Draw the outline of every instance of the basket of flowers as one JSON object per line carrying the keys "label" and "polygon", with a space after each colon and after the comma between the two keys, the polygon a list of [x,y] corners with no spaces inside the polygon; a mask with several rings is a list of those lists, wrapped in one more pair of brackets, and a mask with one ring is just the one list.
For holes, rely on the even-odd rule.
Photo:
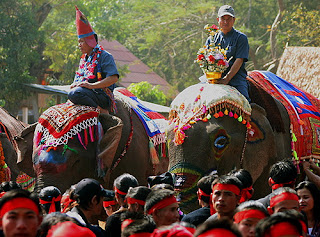
{"label": "basket of flowers", "polygon": [[[228,59],[227,61],[226,53],[227,49],[224,49],[219,46],[216,46],[211,44],[209,45],[205,45],[198,50],[197,55],[195,62],[198,63],[203,72],[206,76],[208,82],[214,84],[220,79],[222,74],[229,66]],[[218,31],[219,30],[217,26],[213,25],[211,26],[207,25],[203,28],[207,31],[208,36],[213,37]]]}

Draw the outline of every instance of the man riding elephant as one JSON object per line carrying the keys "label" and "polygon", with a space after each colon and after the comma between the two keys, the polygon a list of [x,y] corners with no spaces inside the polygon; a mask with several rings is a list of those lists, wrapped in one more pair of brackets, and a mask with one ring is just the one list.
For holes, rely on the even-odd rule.
{"label": "man riding elephant", "polygon": [[114,98],[112,93],[115,87],[115,84],[118,80],[119,74],[112,55],[108,52],[104,50],[102,46],[98,44],[98,38],[84,14],[76,7],[76,23],[79,42],[78,46],[83,54],[81,57],[78,70],[75,75],[74,81],[71,86],[72,89],[68,95],[69,100],[76,104],[86,105],[98,108],[104,113],[108,113],[108,108],[112,113],[115,107]]}

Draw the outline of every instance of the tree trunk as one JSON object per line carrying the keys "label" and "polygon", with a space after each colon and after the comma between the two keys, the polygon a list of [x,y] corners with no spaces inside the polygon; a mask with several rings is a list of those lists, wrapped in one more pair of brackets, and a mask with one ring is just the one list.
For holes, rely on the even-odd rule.
{"label": "tree trunk", "polygon": [[273,61],[278,59],[278,57],[276,47],[276,38],[278,26],[282,19],[282,16],[283,12],[285,9],[284,5],[283,0],[278,0],[279,11],[271,27],[270,36],[271,53],[272,59]]}

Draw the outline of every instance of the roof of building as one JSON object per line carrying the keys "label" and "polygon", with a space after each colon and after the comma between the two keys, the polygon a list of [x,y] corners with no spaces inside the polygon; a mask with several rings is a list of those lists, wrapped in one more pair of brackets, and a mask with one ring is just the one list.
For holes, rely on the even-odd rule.
{"label": "roof of building", "polygon": [[[70,91],[70,85],[61,85],[63,86],[57,85],[49,85],[29,84],[24,84],[27,86],[31,88],[35,91],[39,93],[48,94],[53,94],[67,96],[69,91]],[[145,101],[139,100],[143,105],[152,110],[161,113],[168,113],[170,109],[169,107],[160,105]]]}
{"label": "roof of building", "polygon": [[128,65],[130,72],[125,75],[125,77],[121,78],[119,84],[124,87],[128,87],[132,83],[138,83],[142,81],[146,81],[155,86],[159,84],[161,90],[166,93],[170,90],[170,85],[167,81],[158,75],[139,59],[134,55],[125,47],[117,41],[115,39],[114,41],[100,40],[98,44],[102,45],[105,50],[112,54],[118,66]]}
{"label": "roof of building", "polygon": [[277,75],[282,78],[290,82],[311,94],[320,99],[320,47],[286,47],[282,56],[280,60],[279,66],[277,70]]}

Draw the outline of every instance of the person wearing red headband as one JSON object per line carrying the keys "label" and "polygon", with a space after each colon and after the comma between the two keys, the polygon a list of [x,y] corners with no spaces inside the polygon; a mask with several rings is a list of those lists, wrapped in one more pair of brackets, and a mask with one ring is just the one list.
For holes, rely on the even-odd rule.
{"label": "person wearing red headband", "polygon": [[170,225],[174,223],[179,221],[179,213],[178,211],[179,205],[174,195],[174,191],[169,190],[165,189],[158,189],[160,190],[151,191],[146,200],[145,209],[144,209],[146,214],[148,214],[152,216],[158,228],[162,226]]}
{"label": "person wearing red headband", "polygon": [[76,7],[76,24],[78,37],[79,47],[83,54],[80,61],[78,70],[75,75],[74,81],[71,86],[71,90],[68,94],[68,99],[75,104],[78,104],[90,106],[97,108],[102,112],[108,113],[108,108],[114,113],[115,105],[113,95],[113,91],[115,87],[115,83],[118,81],[119,75],[117,68],[112,55],[108,52],[104,50],[102,46],[98,44],[98,38],[84,14]]}
{"label": "person wearing red headband", "polygon": [[212,201],[213,207],[216,212],[215,214],[209,217],[207,221],[211,219],[219,219],[223,217],[229,218],[232,222],[233,218],[234,212],[239,203],[241,196],[241,191],[242,185],[239,179],[233,176],[228,175],[224,175],[217,178],[212,182]]}
{"label": "person wearing red headband", "polygon": [[[291,160],[285,160],[275,163],[270,169],[268,183],[271,188],[273,192],[280,187],[289,187],[294,189],[297,176],[297,169],[296,167]],[[270,196],[273,194],[271,193],[266,196],[257,200],[258,201],[262,203],[266,208],[269,206],[270,202]]]}
{"label": "person wearing red headband", "polygon": [[288,210],[284,212],[279,212],[272,215],[262,220],[257,224],[256,229],[256,237],[299,237],[304,236],[303,224],[301,221],[299,216],[302,216],[302,214],[294,210]]}
{"label": "person wearing red headband", "polygon": [[236,208],[236,209],[234,217],[234,222],[238,227],[238,228],[242,235],[242,237],[254,237],[255,235],[255,228],[258,222],[263,219],[269,216],[269,214],[266,208],[260,203],[256,201],[247,201],[242,203]]}
{"label": "person wearing red headband", "polygon": [[140,186],[136,187],[130,187],[127,194],[125,198],[125,202],[127,203],[129,212],[136,212],[143,213],[144,211],[144,207],[146,199],[148,195],[151,191],[148,187],[143,186]]}
{"label": "person wearing red headband", "polygon": [[65,221],[67,222],[62,222],[55,225],[48,231],[48,233],[47,237],[94,237],[96,236],[92,231],[87,228],[80,226],[70,221]]}
{"label": "person wearing red headband", "polygon": [[76,200],[75,200],[70,197],[73,196],[74,189],[74,185],[65,191],[66,192],[62,195],[60,203],[61,205],[61,211],[62,213],[66,213],[72,209],[76,204],[77,206]]}
{"label": "person wearing red headband", "polygon": [[293,209],[299,211],[299,199],[297,194],[296,191],[288,187],[282,187],[273,192],[270,199],[270,205],[268,208],[269,213],[271,214],[284,211]]}
{"label": "person wearing red headband", "polygon": [[39,194],[39,199],[41,206],[46,214],[48,214],[52,212],[60,212],[61,206],[61,197],[62,199],[61,193],[59,189],[53,186],[49,186],[42,189]]}
{"label": "person wearing red headband", "polygon": [[103,206],[108,216],[110,216],[116,211],[119,209],[119,205],[116,200],[115,197],[115,192],[112,190],[106,190],[106,197],[104,197],[103,202]]}
{"label": "person wearing red headband", "polygon": [[208,219],[211,214],[210,213],[210,203],[211,185],[213,181],[213,180],[218,177],[214,175],[203,176],[198,182],[197,185],[198,189],[197,193],[198,199],[198,203],[202,207],[198,209],[185,215],[181,220],[182,221],[190,223],[196,226],[200,225],[201,224],[206,220]]}
{"label": "person wearing red headband", "polygon": [[126,212],[121,215],[122,224],[121,227],[121,237],[138,236],[142,237],[147,236],[151,236],[151,235],[156,228],[156,224],[155,223],[150,215],[145,215],[144,213],[130,212]]}
{"label": "person wearing red headband", "polygon": [[250,172],[244,169],[240,169],[238,170],[234,170],[228,173],[230,175],[232,175],[236,177],[240,180],[242,184],[242,188],[241,195],[240,203],[250,200],[253,195],[254,191],[253,186],[252,188],[253,182],[253,180],[251,175]]}
{"label": "person wearing red headband", "polygon": [[37,236],[37,232],[42,220],[41,208],[39,204],[39,201],[35,194],[31,194],[31,193],[25,190],[20,189],[16,189],[7,192],[0,200],[0,216],[1,220],[0,225],[5,237],[24,236],[29,237],[33,237]]}
{"label": "person wearing red headband", "polygon": [[218,237],[241,237],[241,234],[237,228],[229,219],[224,217],[225,218],[210,220],[206,221],[205,223],[199,226],[194,234],[195,237],[213,237],[211,236]]}
{"label": "person wearing red headband", "polygon": [[120,209],[115,212],[110,216],[107,219],[105,227],[106,232],[106,236],[115,237],[120,237],[121,235],[121,214],[127,211],[127,204],[125,201],[125,197],[127,194],[130,187],[136,187],[140,184],[138,184],[138,180],[132,175],[127,173],[124,173],[115,179],[113,184],[115,193],[115,197],[117,202],[120,206]]}

